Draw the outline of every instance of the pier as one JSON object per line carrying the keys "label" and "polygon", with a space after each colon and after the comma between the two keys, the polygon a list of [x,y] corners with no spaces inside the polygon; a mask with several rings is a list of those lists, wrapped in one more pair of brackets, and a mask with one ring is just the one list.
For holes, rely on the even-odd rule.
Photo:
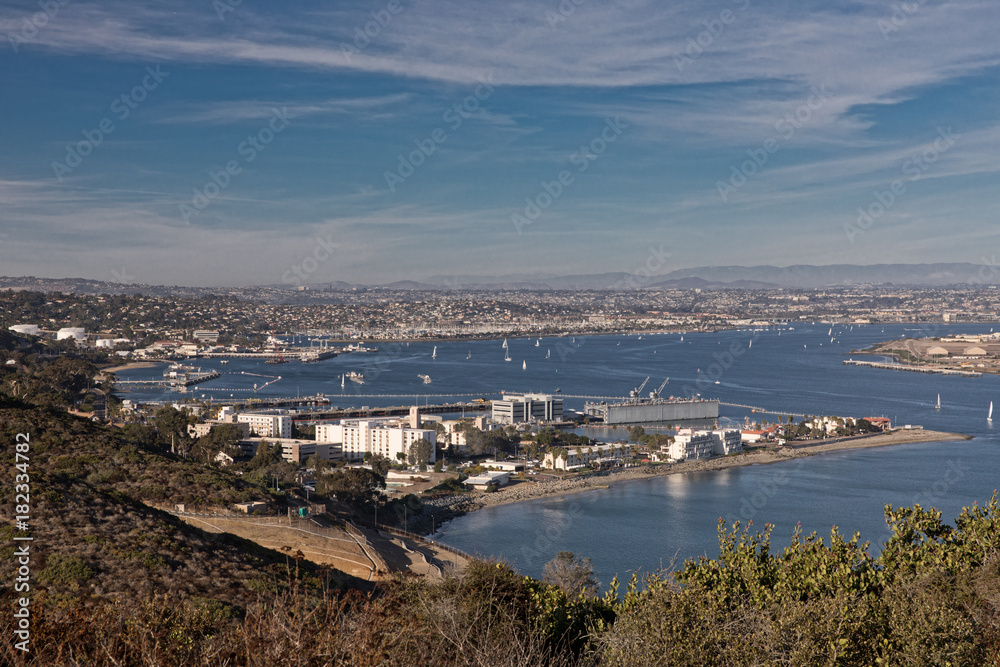
{"label": "pier", "polygon": [[157,388],[168,388],[183,391],[188,387],[221,377],[218,371],[203,372],[182,374],[174,378],[168,378],[161,380],[117,380],[116,388],[123,391]]}
{"label": "pier", "polygon": [[843,365],[863,366],[867,367],[924,373],[961,376],[966,377],[982,377],[982,372],[955,369],[941,368],[935,368],[927,366],[919,366],[904,364],[884,362],[864,361],[849,359],[842,362]]}

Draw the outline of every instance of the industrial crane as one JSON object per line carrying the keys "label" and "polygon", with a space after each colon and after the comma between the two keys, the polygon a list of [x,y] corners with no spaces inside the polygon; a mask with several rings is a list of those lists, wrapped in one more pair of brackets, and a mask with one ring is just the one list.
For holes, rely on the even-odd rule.
{"label": "industrial crane", "polygon": [[650,378],[648,375],[638,388],[633,389],[630,393],[630,397],[634,398],[638,398],[640,396],[643,389],[648,382]]}
{"label": "industrial crane", "polygon": [[669,380],[668,376],[655,391],[651,391],[649,395],[651,399],[658,399]]}

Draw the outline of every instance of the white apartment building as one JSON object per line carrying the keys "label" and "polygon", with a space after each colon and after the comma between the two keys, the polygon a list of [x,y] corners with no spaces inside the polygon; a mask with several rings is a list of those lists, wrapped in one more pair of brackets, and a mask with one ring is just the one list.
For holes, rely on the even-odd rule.
{"label": "white apartment building", "polygon": [[240,413],[236,416],[237,423],[245,423],[249,425],[251,432],[260,437],[281,438],[291,438],[291,417],[279,411],[260,411],[262,412]]}
{"label": "white apartment building", "polygon": [[674,441],[669,446],[668,451],[669,459],[676,461],[694,460],[708,458],[714,455],[726,455],[743,451],[740,429],[705,430],[681,429],[674,437]]}
{"label": "white apartment building", "polygon": [[[422,438],[436,446],[436,431],[432,429],[414,428],[396,419],[351,419],[332,424],[317,424],[316,429],[316,443],[339,443],[344,456],[349,460],[361,460],[368,454],[378,454],[395,461],[400,453],[407,454],[411,445]],[[435,449],[433,446],[427,463],[434,463],[436,459]]]}
{"label": "white apartment building", "polygon": [[561,421],[563,416],[563,399],[546,394],[532,394],[514,395],[505,395],[503,399],[492,401],[492,418],[494,422],[507,424],[542,421]]}
{"label": "white apartment building", "polygon": [[595,461],[624,459],[630,457],[630,448],[625,444],[607,444],[585,447],[566,447],[567,456],[565,460],[559,455],[548,452],[543,459],[543,467],[552,469],[569,470],[586,466]]}

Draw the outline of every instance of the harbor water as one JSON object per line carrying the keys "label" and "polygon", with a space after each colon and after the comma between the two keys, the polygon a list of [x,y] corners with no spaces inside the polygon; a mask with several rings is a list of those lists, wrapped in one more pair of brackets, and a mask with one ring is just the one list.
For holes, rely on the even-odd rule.
{"label": "harbor water", "polygon": [[[504,558],[524,573],[538,577],[545,563],[563,549],[591,558],[601,582],[676,564],[688,558],[717,555],[717,520],[774,524],[773,545],[786,546],[796,525],[826,537],[835,524],[843,535],[858,531],[875,549],[889,534],[883,519],[883,505],[919,504],[941,508],[947,521],[972,502],[985,502],[1000,484],[1000,436],[986,418],[990,400],[1000,400],[1000,377],[989,374],[975,379],[842,365],[852,351],[892,337],[988,332],[991,325],[837,325],[794,323],[791,327],[717,332],[569,337],[508,339],[509,363],[500,341],[383,343],[376,354],[345,354],[319,363],[266,365],[261,360],[193,360],[192,365],[221,371],[221,377],[193,388],[185,395],[221,400],[323,394],[339,407],[446,403],[499,396],[499,392],[561,391],[567,408],[581,411],[587,396],[625,396],[649,375],[646,392],[670,377],[662,394],[721,399],[720,425],[785,415],[887,416],[897,425],[910,424],[971,435],[973,440],[915,444],[839,452],[776,464],[679,475],[616,484],[609,489],[482,510],[447,523],[437,538],[466,551]],[[127,395],[138,400],[174,400],[186,394],[152,389]],[[625,436],[626,429],[595,428],[587,432],[609,440]],[[133,369],[119,374],[123,378],[157,377],[161,369]],[[347,382],[341,390],[341,375],[352,370],[365,374],[365,384]],[[759,407],[772,412],[763,414],[735,405]],[[938,393],[943,406],[934,408]]]}

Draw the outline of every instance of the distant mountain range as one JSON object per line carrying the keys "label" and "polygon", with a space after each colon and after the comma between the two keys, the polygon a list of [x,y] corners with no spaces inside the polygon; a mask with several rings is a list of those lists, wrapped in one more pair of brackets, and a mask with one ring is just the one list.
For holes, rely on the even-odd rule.
{"label": "distant mountain range", "polygon": [[[1000,270],[990,266],[967,263],[935,263],[931,264],[821,265],[768,266],[718,266],[681,269],[657,276],[634,275],[623,272],[572,275],[534,274],[512,274],[492,276],[457,275],[434,275],[423,281],[399,281],[383,285],[356,284],[342,281],[310,285],[308,291],[368,289],[377,288],[397,290],[586,290],[661,289],[804,289],[856,285],[942,286],[1000,284]],[[0,289],[28,289],[47,292],[58,291],[82,294],[115,293],[197,297],[208,294],[223,294],[270,300],[282,294],[295,293],[296,287],[287,285],[266,285],[235,288],[139,285],[82,279],[53,279],[29,277],[0,277]]]}
{"label": "distant mountain range", "polygon": [[433,276],[422,283],[426,287],[451,289],[597,289],[629,288],[722,289],[815,288],[864,284],[887,284],[917,286],[937,286],[971,284],[1000,284],[1000,270],[969,263],[937,263],[933,264],[822,265],[763,266],[715,266],[681,269],[653,277],[631,275],[623,272],[588,275],[556,276],[552,275],[454,276]]}

